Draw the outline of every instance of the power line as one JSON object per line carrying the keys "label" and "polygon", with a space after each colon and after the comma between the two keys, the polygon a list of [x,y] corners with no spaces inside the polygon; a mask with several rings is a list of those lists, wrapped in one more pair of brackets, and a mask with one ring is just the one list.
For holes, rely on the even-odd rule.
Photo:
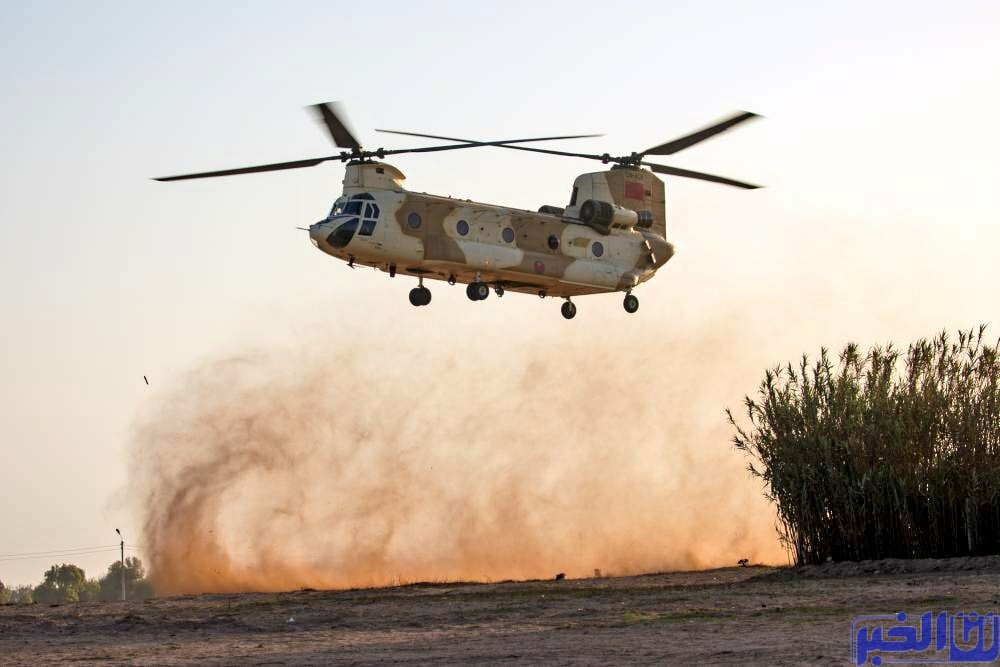
{"label": "power line", "polygon": [[[105,553],[118,550],[121,545],[103,545],[101,546],[70,548],[55,550],[4,554],[0,554],[0,562],[23,560],[42,559],[68,557],[101,553]],[[135,545],[125,545],[125,549],[132,551],[141,551],[143,547]]]}
{"label": "power line", "polygon": [[100,545],[88,547],[65,548],[45,551],[37,551],[20,553],[6,554],[0,554],[0,558],[7,557],[27,556],[36,555],[43,555],[55,553],[62,553],[74,551],[101,549],[119,546],[117,545]]}
{"label": "power line", "polygon": [[65,559],[80,556],[104,553],[113,553],[116,549],[105,549],[102,550],[75,552],[64,554],[55,554],[39,556],[25,556],[0,558],[0,562],[6,562],[24,560]]}
{"label": "power line", "polygon": [[83,555],[113,551],[118,549],[118,545],[109,545],[111,546],[84,547],[72,549],[56,550],[40,552],[29,552],[17,554],[6,554],[0,555],[0,561],[39,559],[65,557]]}

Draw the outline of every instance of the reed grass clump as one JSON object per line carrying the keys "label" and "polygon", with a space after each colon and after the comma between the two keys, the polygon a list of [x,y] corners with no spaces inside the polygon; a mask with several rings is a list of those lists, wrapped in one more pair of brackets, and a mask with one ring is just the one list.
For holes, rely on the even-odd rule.
{"label": "reed grass clump", "polygon": [[745,397],[746,422],[738,423],[729,409],[727,415],[736,432],[732,442],[749,457],[749,472],[765,481],[765,494],[778,506],[778,534],[795,555],[798,565],[836,560],[967,556],[1000,553],[1000,362],[997,343],[989,346],[984,327],[959,333],[954,340],[945,333],[910,344],[905,353],[890,345],[861,352],[856,344],[847,344],[836,362],[825,348],[814,363],[805,356],[797,364],[767,370],[756,398]]}

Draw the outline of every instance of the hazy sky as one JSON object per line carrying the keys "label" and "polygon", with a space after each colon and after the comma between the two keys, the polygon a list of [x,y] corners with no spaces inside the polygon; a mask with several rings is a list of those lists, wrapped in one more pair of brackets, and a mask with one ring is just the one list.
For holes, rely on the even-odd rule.
{"label": "hazy sky", "polygon": [[[135,417],[157,400],[157,389],[205,359],[257,341],[285,341],[327,330],[331,346],[366,344],[337,335],[340,324],[370,321],[369,337],[422,337],[430,347],[474,337],[494,340],[498,350],[566,337],[589,337],[600,347],[638,341],[657,350],[652,323],[683,331],[730,317],[754,369],[853,339],[868,344],[990,322],[999,336],[1000,162],[1000,6],[995,2],[837,2],[820,9],[789,2],[343,3],[326,1],[281,3],[1,3],[0,13],[0,301],[4,355],[0,364],[0,555],[114,544],[116,525],[135,543],[137,513],[125,503],[126,455]],[[406,300],[412,281],[348,268],[314,249],[299,227],[320,219],[340,190],[342,165],[184,183],[155,183],[151,176],[330,155],[326,135],[301,107],[326,100],[343,100],[356,131],[367,147],[425,145],[372,132],[379,126],[485,139],[603,131],[604,138],[573,142],[573,150],[622,153],[661,142],[741,108],[767,117],[663,162],[765,184],[767,189],[749,192],[696,182],[667,180],[668,233],[678,253],[656,279],[636,292],[643,303],[637,316],[625,316],[618,295],[579,299],[577,319],[564,323],[556,301],[514,295],[472,305],[461,289],[435,283],[432,307],[414,310]],[[535,209],[542,204],[566,205],[573,177],[601,166],[583,161],[492,149],[393,158],[411,189]],[[52,560],[71,560],[99,575],[110,554],[75,558],[0,560],[0,581],[35,583]],[[752,379],[718,398],[720,411],[755,388]]]}

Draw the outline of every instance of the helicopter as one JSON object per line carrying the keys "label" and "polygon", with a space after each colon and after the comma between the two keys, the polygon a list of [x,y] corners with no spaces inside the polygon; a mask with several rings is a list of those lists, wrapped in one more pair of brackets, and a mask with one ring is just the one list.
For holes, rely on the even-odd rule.
{"label": "helicopter", "polygon": [[[646,155],[672,155],[758,116],[745,111],[678,138],[629,155],[577,153],[523,145],[536,142],[602,136],[575,135],[484,141],[393,130],[379,132],[451,142],[415,148],[365,150],[349,128],[341,105],[332,101],[311,106],[340,152],[334,155],[287,162],[155,178],[163,182],[312,167],[328,161],[346,162],[342,195],[335,200],[327,216],[307,228],[311,242],[321,251],[345,262],[351,267],[370,266],[389,274],[415,277],[418,285],[409,291],[409,302],[417,307],[430,305],[432,295],[424,280],[440,280],[464,284],[470,301],[485,301],[493,291],[500,298],[508,291],[563,299],[560,312],[567,320],[576,317],[575,296],[624,291],[623,308],[628,313],[636,313],[640,304],[632,290],[652,277],[674,255],[674,247],[666,238],[665,184],[655,174],[691,178],[752,190],[759,186],[719,176],[645,161]],[[383,161],[387,156],[427,152],[493,147],[600,161],[611,169],[582,174],[575,179],[567,206],[544,205],[534,211],[408,191],[404,186],[405,176],[399,169]]]}

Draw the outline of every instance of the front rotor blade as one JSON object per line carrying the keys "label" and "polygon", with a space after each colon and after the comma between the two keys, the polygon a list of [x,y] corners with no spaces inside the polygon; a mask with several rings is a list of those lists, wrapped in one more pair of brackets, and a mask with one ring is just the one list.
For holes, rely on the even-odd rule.
{"label": "front rotor blade", "polygon": [[325,125],[336,146],[343,148],[349,148],[357,151],[361,151],[361,145],[350,131],[343,120],[344,114],[342,105],[336,102],[311,105],[319,118]]}
{"label": "front rotor blade", "polygon": [[658,155],[671,155],[710,138],[752,118],[758,117],[758,114],[750,112],[740,112],[732,117],[705,128],[679,138],[654,147],[642,152],[643,155],[651,154]]}
{"label": "front rotor blade", "polygon": [[746,189],[759,189],[761,186],[735,180],[710,174],[645,162],[641,162],[641,164],[649,167],[655,172],[663,174],[683,177],[723,184]]}
{"label": "front rotor blade", "polygon": [[164,182],[182,180],[213,177],[282,170],[316,166],[321,163],[329,160],[340,159],[338,155],[311,159],[231,169],[155,178],[151,180]]}

